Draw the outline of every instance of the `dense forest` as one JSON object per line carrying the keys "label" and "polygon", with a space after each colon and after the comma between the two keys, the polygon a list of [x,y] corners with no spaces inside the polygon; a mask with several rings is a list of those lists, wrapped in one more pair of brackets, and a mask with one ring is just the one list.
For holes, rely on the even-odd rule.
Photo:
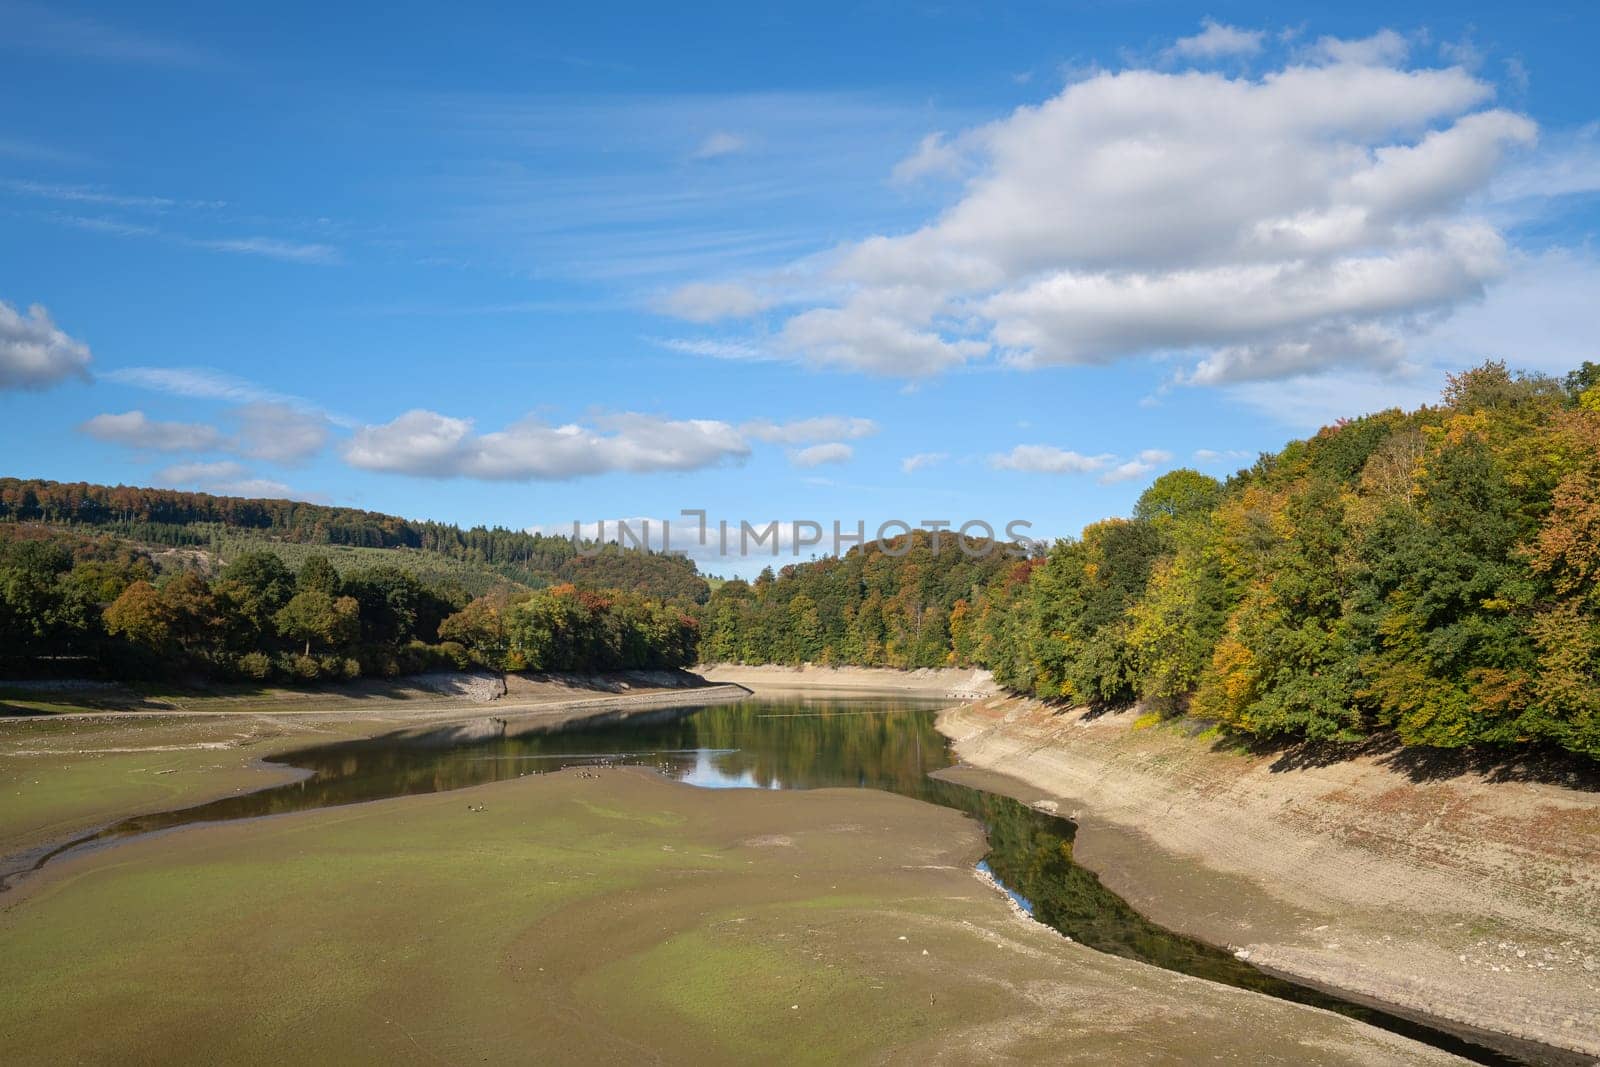
{"label": "dense forest", "polygon": [[1100,521],[1036,559],[972,561],[959,553],[918,549],[898,559],[871,547],[719,588],[702,611],[704,658],[760,662],[820,662],[895,666],[982,665],[1014,690],[1080,703],[1115,705],[1141,701],[1166,714],[1200,716],[1247,735],[1344,741],[1391,730],[1406,744],[1446,747],[1548,743],[1600,759],[1600,366],[1590,363],[1562,379],[1513,373],[1492,362],[1451,378],[1440,404],[1408,413],[1392,410],[1327,427],[1221,482],[1189,469],[1164,474],[1141,496],[1131,518]]}
{"label": "dense forest", "polygon": [[501,669],[593,671],[687,666],[695,661],[697,626],[690,601],[668,602],[630,592],[583,590],[569,583],[536,590],[507,587],[471,600],[455,589],[433,586],[401,567],[381,563],[342,574],[322,555],[309,555],[296,574],[272,551],[245,552],[211,578],[190,569],[160,574],[148,553],[108,535],[92,538],[46,526],[0,525],[0,676],[65,675],[173,680],[187,678],[308,681],[481,665]]}

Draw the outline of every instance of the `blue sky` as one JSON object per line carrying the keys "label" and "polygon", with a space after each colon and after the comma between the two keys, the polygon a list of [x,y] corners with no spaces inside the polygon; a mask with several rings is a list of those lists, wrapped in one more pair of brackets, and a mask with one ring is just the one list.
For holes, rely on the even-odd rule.
{"label": "blue sky", "polygon": [[[1600,82],[1584,44],[1600,38],[1600,11],[1585,4],[1347,4],[1335,15],[1245,3],[734,5],[600,5],[548,13],[525,6],[48,5],[0,2],[0,432],[4,474],[301,497],[453,522],[565,528],[575,519],[676,516],[686,507],[731,520],[1026,520],[1044,537],[1126,510],[1159,471],[1187,464],[1221,475],[1335,417],[1434,398],[1446,372],[1490,357],[1556,373],[1596,354]],[[707,559],[713,573],[752,566]]]}

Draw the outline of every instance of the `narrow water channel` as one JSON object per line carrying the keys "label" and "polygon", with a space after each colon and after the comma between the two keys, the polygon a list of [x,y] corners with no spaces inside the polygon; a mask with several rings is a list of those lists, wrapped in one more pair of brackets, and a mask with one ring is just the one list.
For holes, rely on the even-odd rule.
{"label": "narrow water channel", "polygon": [[251,818],[413,794],[438,792],[581,765],[625,764],[649,767],[682,782],[706,788],[803,789],[849,787],[881,789],[965,812],[985,826],[990,850],[984,861],[994,877],[1040,921],[1092,948],[1202,978],[1334,1011],[1485,1064],[1585,1062],[1562,1051],[1365,1004],[1268,973],[1221,949],[1161,928],[1139,914],[1073,860],[1074,824],[1008,798],[928,776],[955,763],[950,746],[934,725],[937,709],[947,703],[873,698],[773,700],[769,698],[695,709],[677,709],[603,726],[519,735],[515,719],[502,726],[421,730],[298,750],[274,760],[309,772],[300,781],[176,811],[132,818],[60,846],[28,865],[35,870],[59,856],[138,835],[205,822]]}

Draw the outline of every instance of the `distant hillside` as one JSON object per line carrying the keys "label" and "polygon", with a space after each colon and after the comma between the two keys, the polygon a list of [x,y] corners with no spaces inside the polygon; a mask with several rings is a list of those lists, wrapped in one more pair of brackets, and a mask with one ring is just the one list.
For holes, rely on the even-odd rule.
{"label": "distant hillside", "polygon": [[221,566],[248,551],[268,550],[296,568],[313,552],[326,555],[340,571],[378,563],[392,563],[430,581],[453,585],[474,596],[501,584],[537,588],[570,582],[580,588],[617,589],[663,599],[705,602],[711,589],[687,558],[609,546],[595,556],[582,556],[569,538],[480,526],[467,529],[444,523],[410,520],[375,512],[285,500],[240,498],[164,489],[0,478],[0,523],[41,523],[78,532],[106,534],[149,548],[198,549],[204,554],[188,558],[197,565]]}

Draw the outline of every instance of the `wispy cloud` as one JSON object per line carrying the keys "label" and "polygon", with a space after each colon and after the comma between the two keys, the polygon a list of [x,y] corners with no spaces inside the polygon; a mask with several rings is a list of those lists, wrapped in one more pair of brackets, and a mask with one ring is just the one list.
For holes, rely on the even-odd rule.
{"label": "wispy cloud", "polygon": [[693,158],[702,160],[735,154],[745,151],[748,146],[746,139],[736,134],[726,131],[716,131],[704,138],[692,155]]}
{"label": "wispy cloud", "polygon": [[901,470],[908,474],[935,466],[950,458],[947,452],[925,452],[911,455],[901,460]]}
{"label": "wispy cloud", "polygon": [[131,366],[109,370],[101,377],[115,383],[187,398],[216,400],[245,405],[275,405],[301,412],[320,415],[335,425],[348,428],[356,426],[358,420],[326,411],[310,400],[274,389],[215,369],[202,367],[175,367]]}
{"label": "wispy cloud", "polygon": [[[50,223],[114,237],[162,240],[178,246],[235,255],[259,257],[283,262],[312,265],[331,265],[343,262],[343,253],[337,246],[320,242],[304,242],[266,236],[228,237],[198,237],[176,232],[146,223],[113,217],[49,212],[34,216]],[[78,201],[88,204],[117,204],[112,194],[85,194]],[[195,206],[203,202],[162,201],[181,206]],[[157,198],[147,198],[149,202],[139,206],[152,207]],[[90,195],[101,195],[101,200],[88,199]]]}
{"label": "wispy cloud", "polygon": [[22,139],[7,137],[0,137],[0,158],[14,159],[32,163],[63,165],[80,165],[89,162],[89,158],[81,154]]}
{"label": "wispy cloud", "polygon": [[666,338],[653,341],[665,348],[682,354],[728,360],[744,360],[755,361],[776,359],[774,355],[757,346],[747,342],[710,339]]}
{"label": "wispy cloud", "polygon": [[[899,213],[902,198],[884,188],[878,176],[916,142],[929,115],[927,107],[846,93],[733,93],[569,96],[454,94],[404,97],[371,117],[374,124],[396,122],[395,136],[429,136],[446,165],[420,179],[446,208],[417,213],[417,231],[453,245],[468,243],[483,251],[474,260],[598,281],[672,280],[780,264],[818,251],[818,227],[859,233],[887,212]],[[685,129],[699,139],[686,146]],[[405,116],[403,133],[393,116]]]}
{"label": "wispy cloud", "polygon": [[185,243],[197,247],[230,253],[261,257],[290,262],[316,264],[329,264],[341,262],[341,255],[337,248],[328,244],[296,242],[267,237],[250,237],[246,238],[206,239],[186,239]]}
{"label": "wispy cloud", "polygon": [[164,38],[114,25],[92,17],[73,15],[27,3],[7,3],[0,6],[0,15],[5,21],[5,33],[0,34],[0,48],[19,51],[94,60],[171,68],[212,69],[223,65],[218,56],[208,50],[180,40]]}
{"label": "wispy cloud", "polygon": [[145,224],[106,217],[75,215],[60,213],[51,213],[45,218],[54,223],[90,232],[120,237],[159,237],[162,233],[158,228]]}
{"label": "wispy cloud", "polygon": [[[92,186],[51,183],[11,179],[0,179],[0,188],[18,195],[99,206],[165,211],[178,205],[179,201],[161,196],[127,195]],[[189,202],[197,206],[199,202]]]}

